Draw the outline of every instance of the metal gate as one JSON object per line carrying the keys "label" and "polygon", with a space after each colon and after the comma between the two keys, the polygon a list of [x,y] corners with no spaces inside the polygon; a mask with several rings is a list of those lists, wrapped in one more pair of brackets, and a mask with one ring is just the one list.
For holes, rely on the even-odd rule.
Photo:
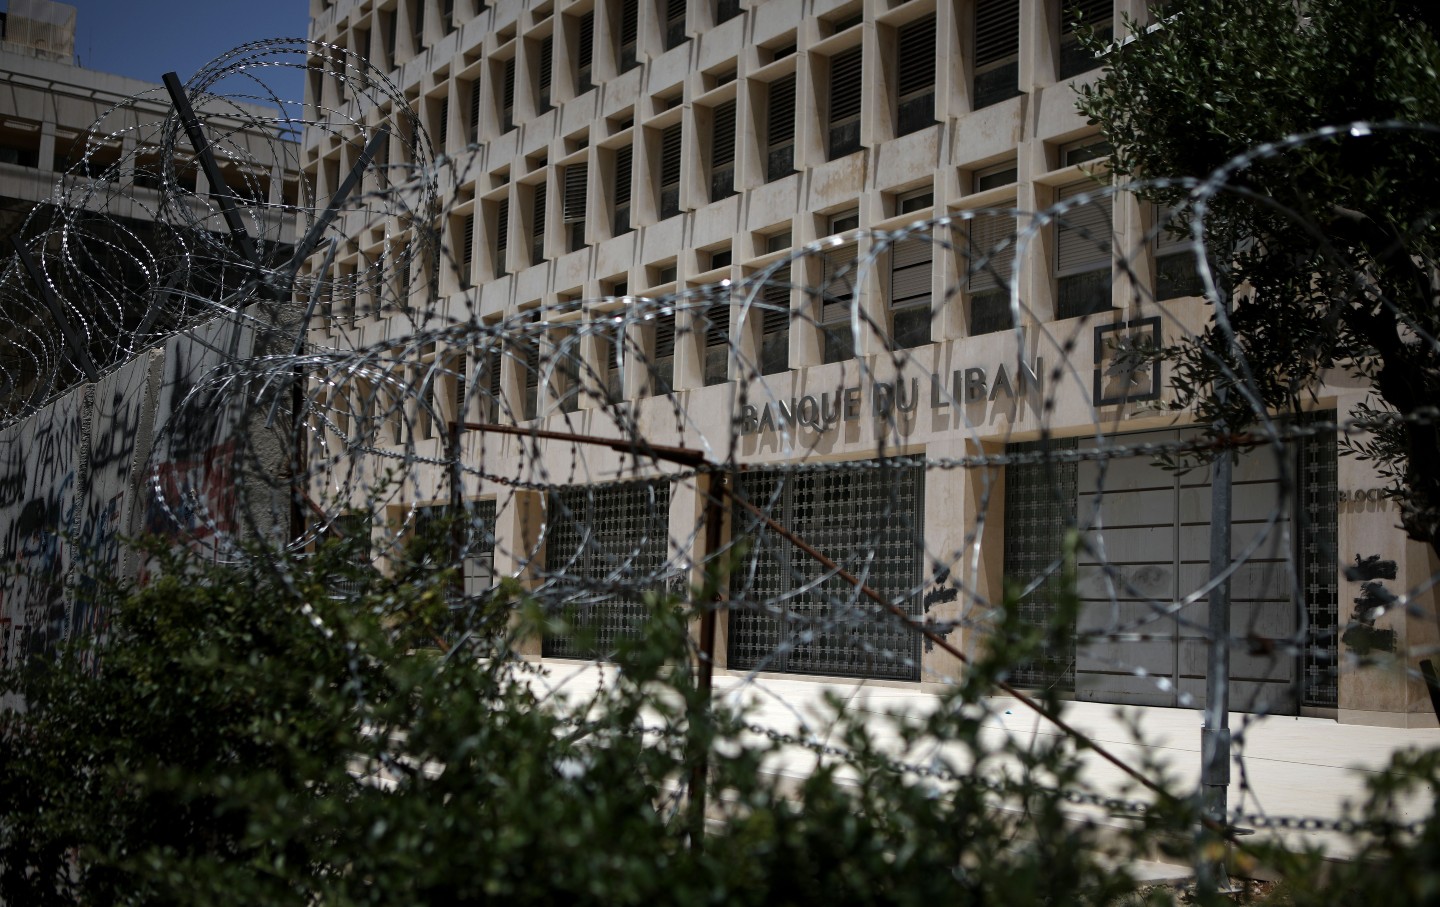
{"label": "metal gate", "polygon": [[542,644],[543,657],[606,658],[619,640],[635,633],[645,618],[644,591],[664,589],[669,552],[668,538],[670,487],[666,479],[592,488],[579,486],[552,493],[547,500],[545,554],[548,581],[555,587],[558,600],[566,602],[572,630],[563,634],[546,634]]}
{"label": "metal gate", "polygon": [[[1207,654],[1205,585],[1209,576],[1209,469],[1169,470],[1147,455],[1084,458],[1077,464],[1007,468],[1005,569],[1008,578],[1031,583],[1046,566],[1043,545],[1060,518],[1072,517],[1084,532],[1085,543],[1077,554],[1080,636],[1090,638],[1071,653],[1052,653],[1016,678],[1030,684],[1058,683],[1072,687],[1077,699],[1155,705],[1203,705]],[[1245,556],[1231,579],[1231,702],[1236,710],[1294,712],[1299,704],[1324,705],[1333,694],[1335,596],[1334,435],[1305,440],[1289,464],[1300,491],[1287,499],[1282,493],[1280,463],[1268,449],[1242,454],[1234,470],[1232,556]],[[1175,443],[1185,434],[1165,431],[1115,437],[1109,447]],[[1040,619],[1053,605],[1052,581],[1039,584],[1021,604]],[[1300,637],[1302,607],[1310,640],[1323,647],[1300,658],[1291,642]],[[1038,496],[1044,505],[1026,508],[1026,500]],[[1074,510],[1064,514],[1066,498],[1074,501]]]}
{"label": "metal gate", "polygon": [[[826,572],[823,566],[737,508],[732,525],[751,540],[751,554],[731,578],[728,665],[736,669],[910,680],[919,680],[920,638],[850,584]],[[811,472],[755,471],[740,474],[738,488],[743,496],[911,615],[919,617],[923,566],[924,467],[877,462]]]}

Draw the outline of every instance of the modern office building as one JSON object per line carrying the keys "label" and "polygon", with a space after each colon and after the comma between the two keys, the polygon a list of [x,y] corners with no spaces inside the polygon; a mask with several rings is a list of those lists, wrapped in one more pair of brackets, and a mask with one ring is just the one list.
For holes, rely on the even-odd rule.
{"label": "modern office building", "polygon": [[[1002,600],[1006,578],[1024,585],[1053,567],[1071,523],[1090,528],[1079,558],[1080,628],[1105,631],[1016,672],[1020,686],[1060,685],[1087,700],[1193,707],[1204,697],[1204,583],[1209,571],[1209,474],[1161,469],[1150,456],[1095,457],[1085,451],[1182,441],[1186,419],[1164,408],[1165,374],[1114,367],[1126,348],[1197,330],[1208,317],[1186,249],[1158,227],[1154,207],[1107,190],[1094,129],[1076,112],[1074,87],[1100,72],[1076,31],[1152,17],[1143,0],[432,0],[312,0],[312,37],[364,57],[396,83],[436,146],[443,215],[435,226],[454,264],[401,294],[427,294],[436,317],[519,323],[531,312],[621,312],[631,299],[721,290],[732,305],[695,315],[681,305],[628,327],[624,340],[651,369],[617,370],[611,342],[580,343],[586,374],[609,376],[606,392],[580,396],[541,380],[546,355],[565,346],[563,318],[530,353],[479,362],[468,348],[428,350],[508,403],[466,415],[562,431],[606,431],[616,400],[653,443],[707,448],[746,467],[735,481],[780,521],[816,541],[963,650],[984,645],[987,608]],[[1243,456],[1236,469],[1234,547],[1245,559],[1233,582],[1234,705],[1366,723],[1433,726],[1436,716],[1406,654],[1439,639],[1434,613],[1378,617],[1373,638],[1400,655],[1398,668],[1360,668],[1343,635],[1360,588],[1342,573],[1358,557],[1393,562],[1392,591],[1415,587],[1435,569],[1425,548],[1406,541],[1367,464],[1339,456],[1333,430],[1296,442],[1282,460],[1263,450]],[[531,465],[574,485],[549,494],[497,481],[466,489],[495,521],[494,571],[604,576],[622,557],[633,571],[694,562],[703,497],[695,482],[625,471],[621,456],[571,447]],[[837,578],[810,588],[822,572],[761,531],[750,569],[733,578],[718,651],[722,670],[872,678],[919,685],[957,676],[964,665],[903,627],[835,613]],[[402,325],[363,295],[311,336],[319,343],[379,344]],[[356,144],[318,130],[305,139],[305,168],[324,196],[354,163]],[[335,260],[338,275],[362,274],[395,252],[396,232],[372,229],[354,237]],[[1366,391],[1342,382],[1324,388],[1313,418],[1332,422]],[[594,603],[596,637],[625,631],[629,604]],[[344,105],[318,57],[306,98],[329,107]],[[522,441],[489,439],[486,464],[527,457]],[[764,312],[728,293],[765,271]],[[548,660],[586,654],[568,638],[549,639],[531,655]],[[947,216],[954,222],[894,243],[885,232]],[[782,473],[796,462],[857,463],[822,473]],[[1049,610],[1044,583],[1021,602],[1035,618]],[[861,468],[881,452],[932,463]],[[1076,453],[1051,465],[1035,459],[1046,428],[1046,446]],[[1010,461],[944,469],[979,454]],[[1009,278],[1013,272],[1022,323],[1013,324]],[[413,449],[440,451],[438,427]],[[1062,204],[1060,219],[1027,216]],[[820,243],[818,254],[792,258],[794,249]]]}

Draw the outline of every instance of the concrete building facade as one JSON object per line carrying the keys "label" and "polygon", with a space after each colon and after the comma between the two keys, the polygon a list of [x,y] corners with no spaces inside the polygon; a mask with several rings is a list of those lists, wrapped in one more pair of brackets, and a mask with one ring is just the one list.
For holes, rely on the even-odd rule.
{"label": "concrete building facade", "polygon": [[[1080,45],[1077,21],[1103,34],[1125,18],[1151,19],[1144,0],[506,0],[312,0],[312,37],[365,57],[398,85],[448,165],[437,168],[443,215],[435,227],[453,258],[427,285],[401,294],[430,294],[435,319],[515,320],[562,303],[596,300],[593,311],[744,280],[791,262],[764,297],[796,317],[769,320],[736,304],[725,316],[633,327],[627,341],[665,371],[665,394],[636,372],[613,390],[652,442],[732,451],[749,494],[767,497],[780,522],[867,540],[875,581],[964,649],[983,645],[983,606],[1003,600],[1005,579],[1025,583],[1053,568],[1068,523],[1086,528],[1090,543],[1079,553],[1080,629],[1101,628],[1085,645],[1018,669],[1020,685],[1062,685],[1083,700],[1199,706],[1204,689],[1203,588],[1208,568],[1208,477],[1162,469],[1150,457],[1096,458],[1085,450],[1181,442],[1191,428],[1164,407],[1166,377],[1157,370],[1115,378],[1115,351],[1196,331],[1208,317],[1187,251],[1159,228],[1161,211],[1106,187],[1095,130],[1076,112],[1074,85],[1098,76],[1098,60]],[[1369,466],[1338,455],[1334,431],[1313,433],[1281,459],[1259,452],[1243,457],[1236,473],[1235,547],[1246,559],[1233,584],[1235,706],[1367,723],[1433,727],[1436,719],[1411,653],[1440,639],[1432,605],[1420,617],[1392,611],[1374,623],[1391,650],[1390,668],[1362,668],[1343,637],[1358,588],[1342,571],[1359,557],[1391,563],[1395,592],[1420,586],[1436,569],[1425,549],[1405,540]],[[754,574],[731,585],[735,599],[789,601],[786,614],[733,608],[721,624],[723,670],[854,676],[901,683],[943,682],[964,666],[906,631],[805,621],[828,606],[793,592],[795,568],[762,538]],[[658,540],[637,558],[689,564],[703,498],[696,486],[655,475],[602,494],[531,494],[484,482],[473,494],[495,510],[494,572],[525,576],[543,533],[550,551],[581,545],[557,523],[603,522],[620,536]],[[604,424],[602,397],[573,401],[537,382],[523,355],[491,366],[463,348],[436,351],[509,402],[516,422],[561,430]],[[880,452],[955,464],[974,454],[1012,455],[1008,465],[840,473],[841,486],[766,470],[792,462],[863,462]],[[359,299],[343,321],[311,332],[318,343],[378,344],[399,330],[397,321]],[[305,169],[323,197],[354,162],[354,147],[320,130],[305,137]],[[378,229],[356,237],[336,260],[337,274],[363,273],[398,240]],[[1312,418],[1331,423],[1366,391],[1340,378],[1324,387]],[[1045,430],[1078,457],[1057,470],[1026,459]],[[944,242],[888,241],[885,232],[948,216]],[[317,57],[306,102],[344,105]],[[591,373],[611,374],[610,352],[599,343],[582,346]],[[614,479],[620,459],[596,452],[585,472]],[[585,654],[559,638],[530,654],[541,659]],[[1050,608],[1043,583],[1020,602],[1040,618]],[[518,442],[488,441],[484,456],[521,458]],[[598,633],[622,632],[628,617],[619,604]],[[897,536],[873,540],[875,514],[896,525]],[[790,261],[795,248],[819,243],[825,250]],[[441,450],[439,437],[414,441],[419,452]],[[1012,321],[1011,274],[1022,322]],[[1065,217],[1030,218],[1060,204]],[[1262,641],[1290,640],[1279,655]]]}

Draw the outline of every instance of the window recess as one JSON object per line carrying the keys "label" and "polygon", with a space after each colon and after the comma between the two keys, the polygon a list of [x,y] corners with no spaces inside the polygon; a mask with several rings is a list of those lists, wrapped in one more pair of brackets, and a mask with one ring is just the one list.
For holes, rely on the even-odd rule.
{"label": "window recess", "polygon": [[972,336],[1006,330],[1013,327],[1009,290],[1014,262],[1016,237],[1016,220],[1013,216],[997,215],[977,217],[969,222],[967,250],[965,265],[966,287],[969,297],[969,332]]}
{"label": "window recess", "polygon": [[1057,221],[1055,272],[1057,283],[1056,317],[1062,319],[1105,311],[1111,307],[1111,198],[1100,194],[1104,187],[1089,179],[1061,187],[1056,201],[1063,203],[1088,194],[1097,195],[1084,204],[1069,208]]}
{"label": "window recess", "polygon": [[794,173],[794,153],[796,90],[796,77],[793,73],[769,83],[768,92],[766,182],[774,181]]}
{"label": "window recess", "polygon": [[933,15],[901,26],[898,34],[896,135],[906,135],[935,124],[936,22]]}
{"label": "window recess", "polygon": [[861,146],[860,131],[862,84],[862,49],[858,46],[833,55],[830,61],[829,115],[828,138],[828,159],[833,160],[859,150]]}
{"label": "window recess", "polygon": [[1019,0],[974,0],[974,28],[972,109],[980,109],[1018,95]]}

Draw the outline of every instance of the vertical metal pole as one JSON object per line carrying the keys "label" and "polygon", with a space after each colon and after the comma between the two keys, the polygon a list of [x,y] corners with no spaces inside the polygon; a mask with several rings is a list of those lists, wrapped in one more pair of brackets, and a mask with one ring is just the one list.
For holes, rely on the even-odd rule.
{"label": "vertical metal pole", "polygon": [[[1228,787],[1230,780],[1231,735],[1229,726],[1230,602],[1230,579],[1219,580],[1230,567],[1233,455],[1224,445],[1212,466],[1211,520],[1210,527],[1210,580],[1213,584],[1208,597],[1208,657],[1204,722],[1202,730],[1201,803],[1204,816],[1223,827],[1228,826]],[[1202,890],[1211,892],[1230,888],[1223,852],[1220,860],[1210,860],[1203,852],[1198,855],[1197,881]],[[1220,303],[1228,330],[1229,297],[1222,287]],[[1222,384],[1215,392],[1223,408],[1227,393]],[[1214,429],[1223,434],[1228,427],[1223,422]]]}
{"label": "vertical metal pole", "polygon": [[691,829],[691,848],[697,853],[703,850],[704,840],[708,766],[708,737],[701,739],[694,726],[696,718],[708,726],[713,682],[713,669],[717,615],[723,596],[718,584],[718,563],[716,559],[722,540],[726,475],[717,471],[710,474],[704,511],[706,582],[716,582],[716,587],[711,602],[697,602],[701,607],[699,648],[697,671],[697,709],[699,713],[692,721],[692,744],[697,750],[692,755],[692,775],[690,781]]}

